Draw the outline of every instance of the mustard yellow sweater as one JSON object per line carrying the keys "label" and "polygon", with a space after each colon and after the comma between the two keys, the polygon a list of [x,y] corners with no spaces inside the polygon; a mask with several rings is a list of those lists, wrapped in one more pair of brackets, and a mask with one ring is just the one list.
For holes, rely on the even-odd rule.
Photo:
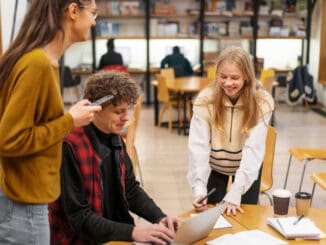
{"label": "mustard yellow sweater", "polygon": [[17,201],[27,203],[47,203],[55,200],[60,195],[60,177],[59,172],[61,163],[62,147],[62,140],[74,127],[72,116],[68,113],[64,114],[64,107],[60,91],[58,67],[52,65],[42,50],[34,50],[24,55],[18,60],[0,92],[0,187],[5,194],[10,198]]}

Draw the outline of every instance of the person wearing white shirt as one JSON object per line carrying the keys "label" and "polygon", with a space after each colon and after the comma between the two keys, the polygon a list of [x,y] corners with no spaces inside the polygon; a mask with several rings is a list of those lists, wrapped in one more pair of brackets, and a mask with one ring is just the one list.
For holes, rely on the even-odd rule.
{"label": "person wearing white shirt", "polygon": [[[216,62],[216,81],[201,92],[195,100],[193,110],[193,117],[191,121],[188,146],[189,150],[189,167],[187,176],[194,196],[193,205],[197,210],[206,210],[208,204],[224,203],[228,215],[243,211],[240,207],[240,203],[257,204],[260,184],[261,167],[265,151],[265,142],[268,124],[271,118],[274,107],[273,97],[255,80],[253,65],[247,52],[238,47],[228,47],[221,52]],[[217,191],[201,202],[200,201],[212,188],[216,188]],[[228,176],[232,176],[233,182],[227,193]]]}

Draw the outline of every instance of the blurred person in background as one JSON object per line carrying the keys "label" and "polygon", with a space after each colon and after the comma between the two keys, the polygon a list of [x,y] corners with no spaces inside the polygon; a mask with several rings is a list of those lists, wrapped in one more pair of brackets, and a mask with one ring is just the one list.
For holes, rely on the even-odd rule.
{"label": "blurred person in background", "polygon": [[115,51],[114,39],[112,38],[110,39],[108,39],[107,44],[107,53],[106,53],[101,57],[98,69],[100,70],[105,68],[107,66],[123,66],[123,59],[121,54]]}
{"label": "blurred person in background", "polygon": [[161,68],[174,68],[175,75],[176,77],[189,76],[193,74],[193,70],[189,61],[180,51],[180,49],[178,46],[174,46],[173,49],[173,53],[164,57],[164,58],[161,62]]}

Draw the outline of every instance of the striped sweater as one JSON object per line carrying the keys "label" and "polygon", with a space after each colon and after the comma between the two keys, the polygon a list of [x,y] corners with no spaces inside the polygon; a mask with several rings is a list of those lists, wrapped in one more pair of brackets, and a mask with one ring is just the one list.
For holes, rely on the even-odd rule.
{"label": "striped sweater", "polygon": [[[234,106],[229,100],[225,100],[225,122],[224,131],[217,130],[213,125],[212,121],[213,119],[213,104],[204,105],[199,102],[208,99],[212,96],[210,89],[205,89],[198,97],[195,102],[194,109],[194,115],[206,121],[210,127],[211,140],[210,144],[211,146],[209,162],[212,169],[226,175],[234,175],[239,167],[242,156],[242,149],[246,140],[248,135],[242,133],[242,125],[244,114],[243,110],[245,101],[241,96]],[[265,100],[260,100],[259,105],[263,115],[260,117],[273,110],[273,99],[267,91],[261,89],[258,91]]]}

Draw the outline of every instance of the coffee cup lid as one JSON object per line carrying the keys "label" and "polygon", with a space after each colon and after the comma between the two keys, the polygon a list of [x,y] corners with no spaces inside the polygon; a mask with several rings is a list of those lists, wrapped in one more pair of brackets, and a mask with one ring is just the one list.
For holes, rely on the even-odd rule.
{"label": "coffee cup lid", "polygon": [[295,198],[305,199],[309,199],[313,196],[309,193],[305,192],[298,192],[295,194]]}
{"label": "coffee cup lid", "polygon": [[277,189],[273,191],[272,195],[275,196],[283,198],[291,197],[291,195],[290,191],[283,189]]}

